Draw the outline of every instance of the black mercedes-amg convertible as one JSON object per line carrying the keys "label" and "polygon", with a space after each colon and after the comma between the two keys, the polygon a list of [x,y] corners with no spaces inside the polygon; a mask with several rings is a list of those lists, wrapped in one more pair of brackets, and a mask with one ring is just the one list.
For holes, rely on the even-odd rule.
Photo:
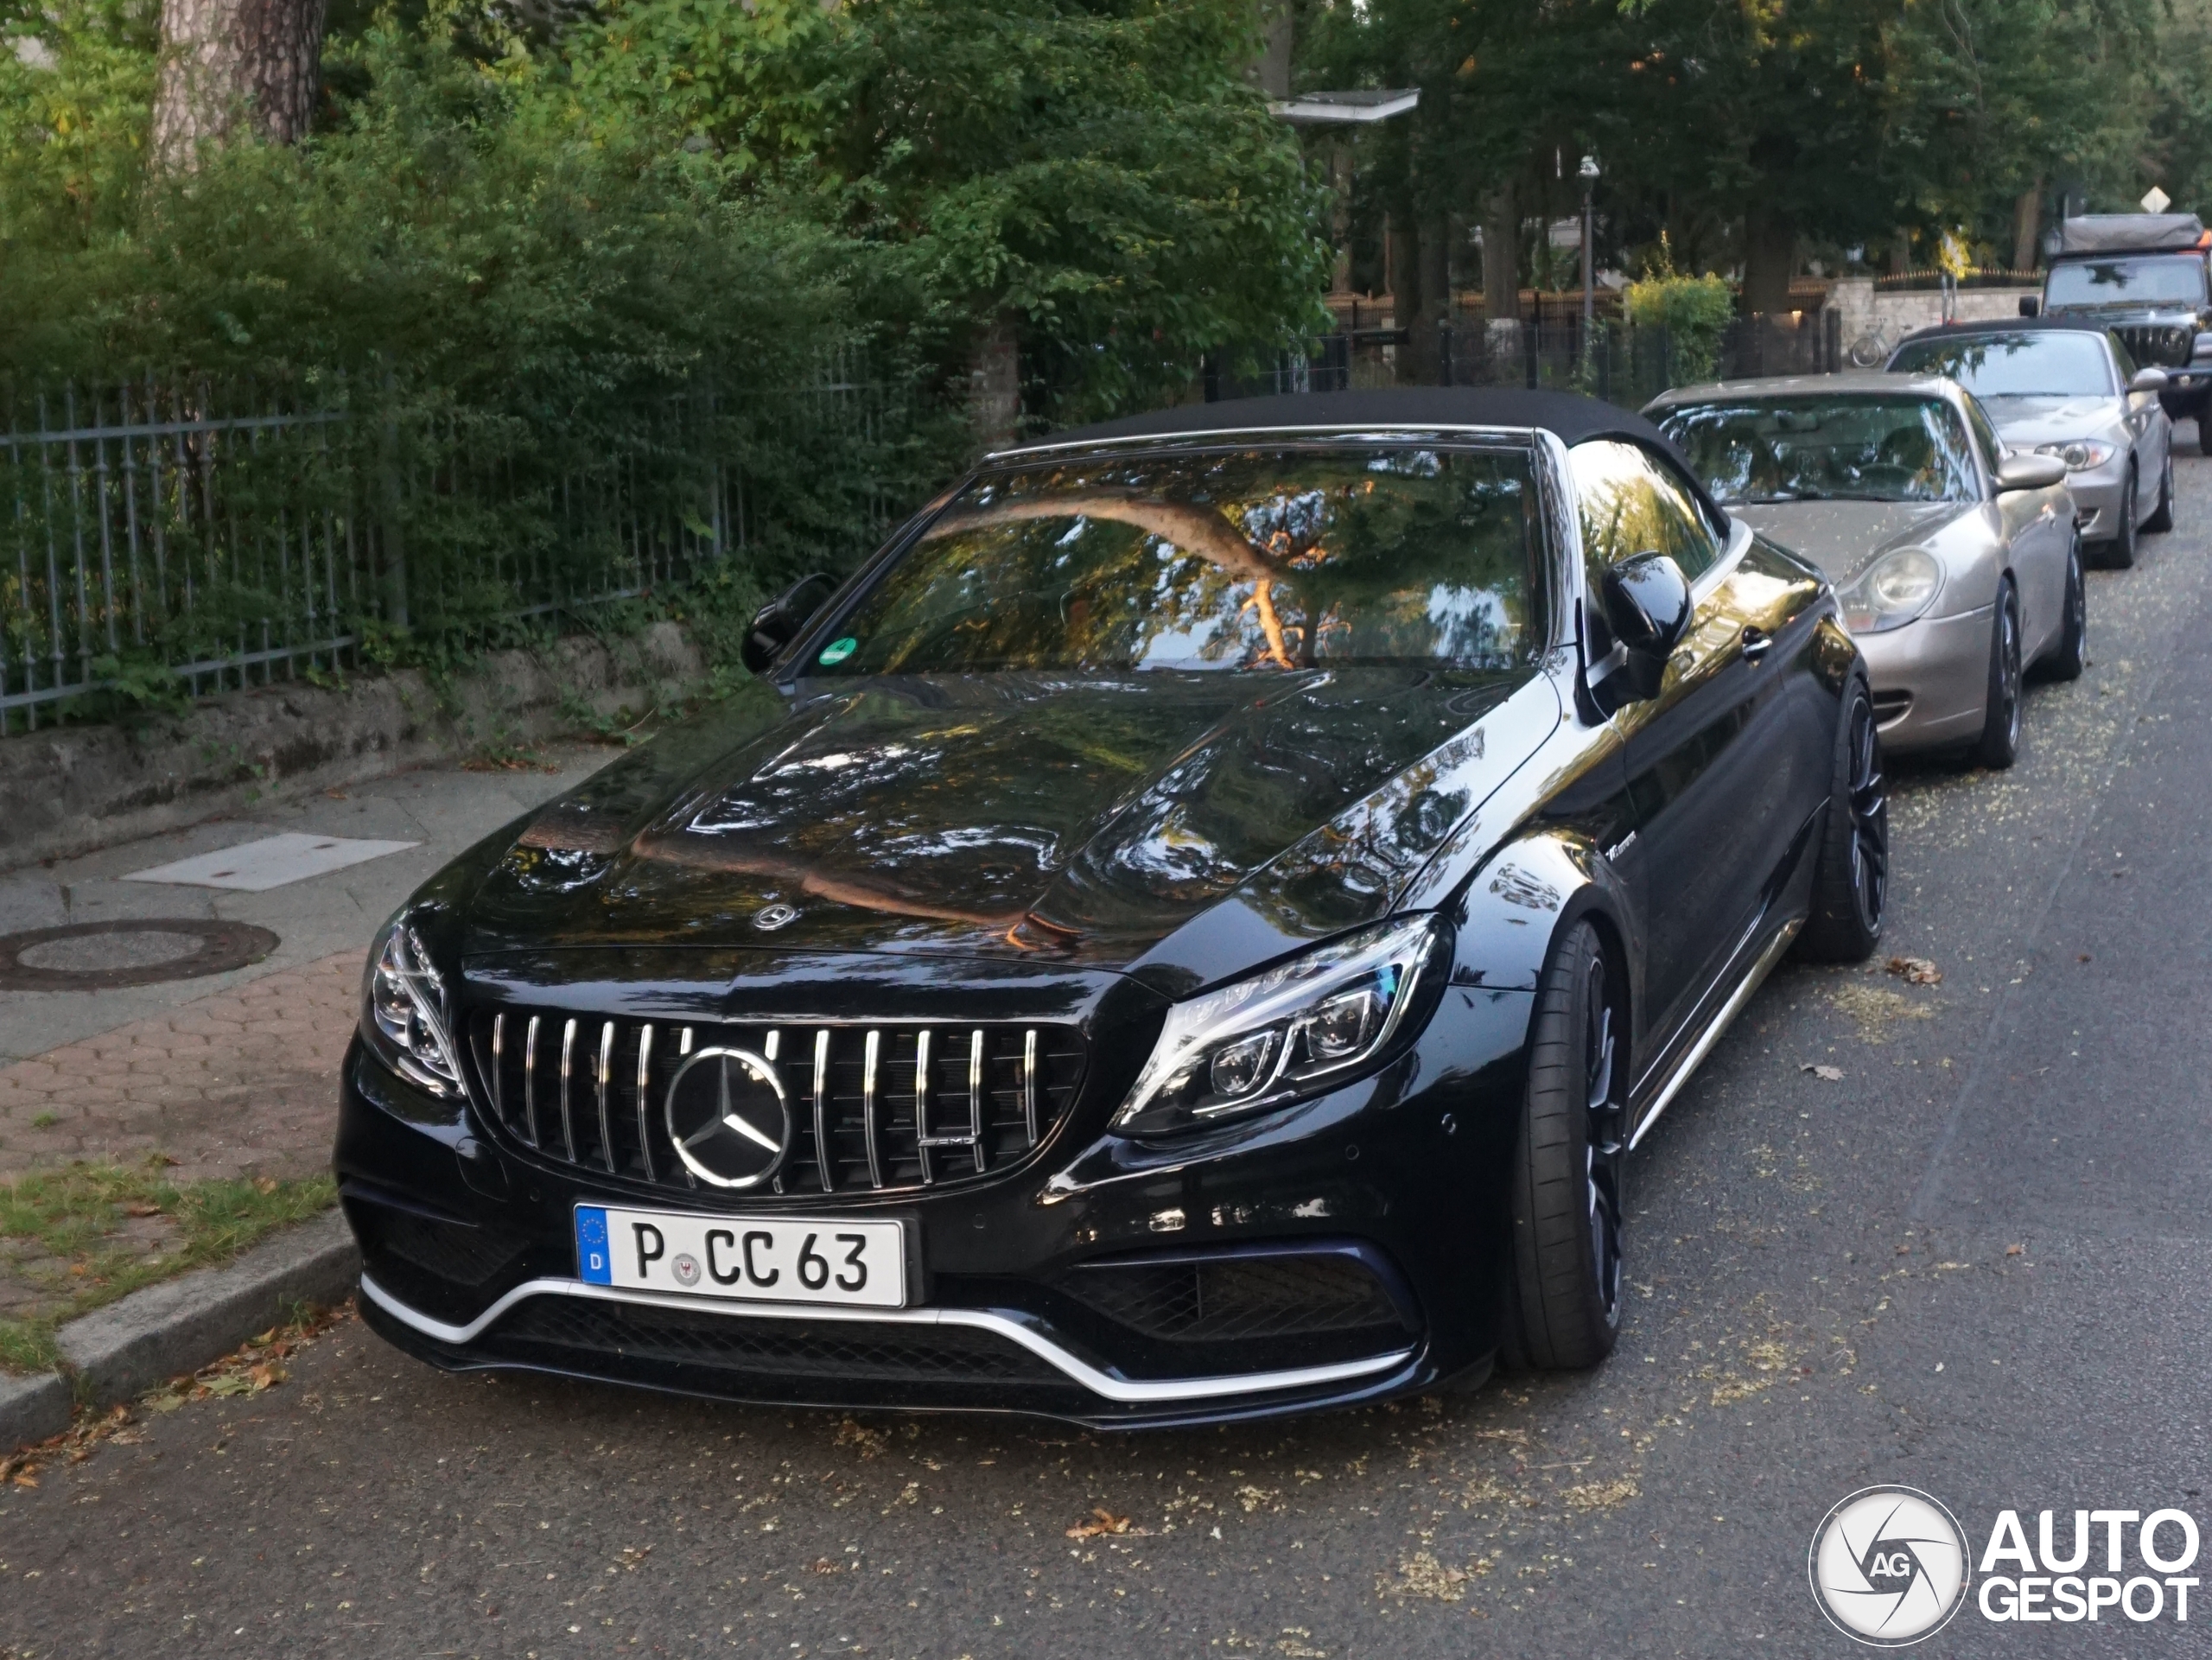
{"label": "black mercedes-amg convertible", "polygon": [[1479,1380],[1492,1364],[1586,1368],[1613,1346],[1621,1313],[1624,1166],[1782,954],[1861,959],[1879,938],[1887,849],[1883,777],[1863,666],[1818,571],[1726,516],[1640,417],[1565,395],[1442,390],[1227,402],[1121,420],[989,457],[841,583],[810,578],[760,614],[746,655],[774,696],[675,728],[467,853],[422,888],[378,937],[345,1074],[336,1169],[364,1256],[362,1312],[391,1342],[438,1366],[526,1368],[756,1402],[1027,1411],[1100,1424],[1172,1424],[1313,1409]]}

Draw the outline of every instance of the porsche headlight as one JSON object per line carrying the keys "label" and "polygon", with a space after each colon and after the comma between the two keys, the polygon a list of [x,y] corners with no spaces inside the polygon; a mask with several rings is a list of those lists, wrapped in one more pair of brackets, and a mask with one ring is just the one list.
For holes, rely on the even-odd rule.
{"label": "porsche headlight", "polygon": [[1839,592],[1847,626],[1855,633],[1878,633],[1900,626],[1924,614],[1942,588],[1942,575],[1939,561],[1923,550],[1908,547],[1884,556]]}
{"label": "porsche headlight", "polygon": [[2116,447],[2111,443],[2097,441],[2084,440],[2037,446],[2036,453],[2061,459],[2070,471],[2080,471],[2101,467],[2110,461],[2116,453]]}
{"label": "porsche headlight", "polygon": [[1276,1107],[1347,1080],[1388,1051],[1413,1012],[1440,983],[1449,958],[1450,927],[1436,915],[1399,918],[1310,951],[1276,968],[1173,1006],[1154,1049],[1111,1126],[1118,1135],[1147,1136],[1189,1129]]}
{"label": "porsche headlight", "polygon": [[365,982],[361,1029],[365,1041],[387,1066],[410,1083],[441,1097],[462,1094],[461,1074],[453,1041],[445,990],[414,927],[403,917],[387,925],[372,954]]}

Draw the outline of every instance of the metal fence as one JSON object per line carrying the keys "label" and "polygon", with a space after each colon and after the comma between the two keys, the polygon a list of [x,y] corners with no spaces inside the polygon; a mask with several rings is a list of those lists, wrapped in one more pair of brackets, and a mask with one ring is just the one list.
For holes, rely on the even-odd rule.
{"label": "metal fence", "polygon": [[[709,376],[679,392],[631,400],[550,425],[502,414],[411,406],[390,383],[327,378],[310,388],[286,390],[157,379],[0,401],[0,735],[54,722],[71,701],[100,690],[195,695],[330,671],[356,661],[375,631],[473,630],[638,595],[756,544],[779,512],[812,520],[817,534],[883,526],[897,506],[887,467],[836,464],[881,452],[907,423],[906,388],[874,378],[852,354],[831,353],[796,391],[724,392]],[[847,499],[825,509],[815,483],[794,456],[835,474]]]}
{"label": "metal fence", "polygon": [[1839,315],[1823,311],[1789,316],[1758,316],[1731,322],[1714,340],[1684,341],[1662,328],[1637,328],[1600,317],[1586,328],[1579,317],[1564,321],[1447,324],[1425,331],[1377,327],[1324,336],[1308,355],[1287,354],[1268,372],[1242,377],[1211,369],[1205,382],[1208,399],[1236,396],[1330,391],[1410,384],[1571,390],[1635,409],[1674,386],[1705,380],[1834,372],[1845,366]]}

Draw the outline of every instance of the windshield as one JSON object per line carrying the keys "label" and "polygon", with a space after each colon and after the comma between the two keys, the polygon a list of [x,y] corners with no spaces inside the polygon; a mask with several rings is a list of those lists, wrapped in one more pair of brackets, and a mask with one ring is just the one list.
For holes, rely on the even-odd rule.
{"label": "windshield", "polygon": [[2050,308],[2110,305],[2177,305],[2195,308],[2205,303],[2205,265],[2202,256],[2186,254],[2125,258],[2071,261],[2053,266],[2046,277],[2046,305]]}
{"label": "windshield", "polygon": [[1955,410],[1940,399],[1876,396],[1738,400],[1683,405],[1665,411],[1660,423],[1714,497],[1735,505],[1834,499],[1916,502],[1978,499],[1979,487],[1965,429]]}
{"label": "windshield", "polygon": [[2108,397],[2115,394],[2105,341],[2098,334],[2053,331],[1951,336],[1905,343],[1886,365],[1891,372],[1948,376],[1980,398],[2014,396]]}
{"label": "windshield", "polygon": [[1539,511],[1527,453],[1368,446],[1263,448],[1084,459],[985,478],[969,487],[836,626],[808,671],[836,675],[1042,670],[1203,669],[1272,671],[1328,665],[1425,664],[1492,670],[1521,665],[1539,644],[1535,566]]}

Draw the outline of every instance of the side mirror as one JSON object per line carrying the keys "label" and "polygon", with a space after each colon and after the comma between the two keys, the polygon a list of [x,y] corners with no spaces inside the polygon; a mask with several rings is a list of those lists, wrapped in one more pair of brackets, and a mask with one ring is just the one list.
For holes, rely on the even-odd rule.
{"label": "side mirror", "polygon": [[2058,457],[2036,454],[2012,454],[2005,457],[1997,467],[1997,487],[1999,493],[2044,488],[2063,483],[2068,474],[2065,462]]}
{"label": "side mirror", "polygon": [[2021,297],[2018,302],[2018,315],[2024,318],[2033,318],[2038,316],[2041,311],[2041,302],[2038,296],[2029,296]]}
{"label": "side mirror", "polygon": [[2128,382],[2128,391],[2132,393],[2154,393],[2165,390],[2169,384],[2169,376],[2164,369],[2154,366],[2146,366],[2139,369]]}
{"label": "side mirror", "polygon": [[814,573],[800,580],[757,613],[741,646],[740,655],[744,666],[755,675],[765,673],[779,654],[798,634],[835,590],[837,584],[826,573]]}
{"label": "side mirror", "polygon": [[1689,584],[1676,563],[1669,556],[1648,551],[1619,563],[1605,572],[1601,582],[1603,617],[1616,645],[1600,682],[1592,687],[1592,694],[1609,712],[1627,703],[1657,695],[1668,660],[1687,633],[1693,615]]}

